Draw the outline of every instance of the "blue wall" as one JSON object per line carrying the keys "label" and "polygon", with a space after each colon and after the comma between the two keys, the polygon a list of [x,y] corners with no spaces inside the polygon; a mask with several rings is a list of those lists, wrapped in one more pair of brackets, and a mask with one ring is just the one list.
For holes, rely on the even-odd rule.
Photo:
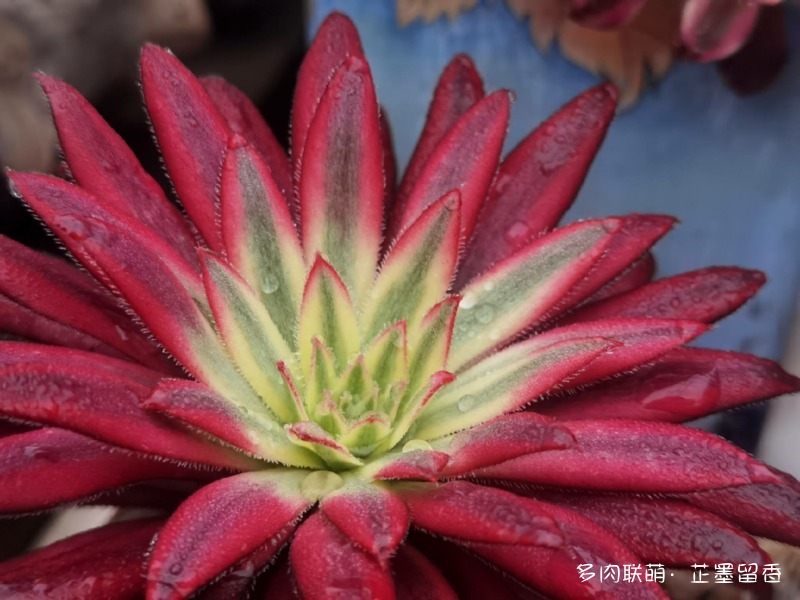
{"label": "blue wall", "polygon": [[[800,85],[800,66],[794,55],[787,71],[774,87],[756,98],[740,99],[726,88],[712,66],[678,65],[657,88],[649,90],[636,106],[616,120],[572,212],[569,219],[633,212],[669,213],[679,217],[683,222],[657,246],[660,276],[714,264],[734,264],[764,270],[770,278],[761,295],[702,339],[702,345],[743,350],[775,358],[781,356],[798,286],[797,258],[800,247]],[[441,69],[457,51],[470,54],[483,74],[487,89],[512,88],[516,96],[507,149],[568,99],[593,84],[597,79],[561,57],[556,48],[544,57],[532,45],[525,22],[516,21],[501,1],[482,0],[476,9],[451,22],[445,18],[425,27],[419,22],[402,30],[396,25],[392,0],[315,0],[310,29],[314,32],[325,14],[335,9],[349,14],[358,25],[375,76],[380,101],[388,110],[401,166],[407,161],[423,122],[431,92]],[[795,32],[800,24],[795,13],[792,24]]]}

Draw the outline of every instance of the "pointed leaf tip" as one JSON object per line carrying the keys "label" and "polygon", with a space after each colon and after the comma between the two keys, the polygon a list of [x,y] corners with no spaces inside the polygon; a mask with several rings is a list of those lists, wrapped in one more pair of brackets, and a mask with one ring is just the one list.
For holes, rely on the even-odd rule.
{"label": "pointed leaf tip", "polygon": [[358,32],[350,19],[342,13],[333,12],[324,20],[311,43],[299,71],[295,90],[292,114],[291,141],[291,154],[295,176],[299,175],[309,128],[331,77],[348,56],[364,57]]}
{"label": "pointed leaf tip", "polygon": [[379,598],[391,599],[395,597],[391,573],[366,551],[356,545],[321,513],[317,512],[310,516],[299,528],[289,551],[289,558],[296,585],[303,598],[318,600],[334,597],[347,598]]}
{"label": "pointed leaf tip", "polygon": [[553,227],[572,203],[604,138],[616,109],[616,98],[608,85],[600,85],[588,90],[567,104],[543,123],[521,142],[505,157],[489,190],[484,209],[460,271],[456,289],[460,289],[470,278],[479,274]]}
{"label": "pointed leaf tip", "polygon": [[147,597],[154,600],[174,600],[187,597],[251,553],[266,546],[267,556],[274,556],[280,549],[295,529],[298,517],[308,508],[309,502],[301,492],[301,483],[305,474],[296,470],[273,469],[236,475],[219,480],[202,488],[179,507],[161,531],[153,547],[148,568]]}
{"label": "pointed leaf tip", "polygon": [[220,77],[203,77],[199,81],[227,123],[230,130],[245,137],[258,152],[268,166],[277,184],[285,196],[290,197],[293,192],[292,174],[288,156],[257,108],[244,93]]}
{"label": "pointed leaf tip", "polygon": [[383,215],[384,181],[381,136],[377,101],[368,64],[362,57],[348,56],[337,70],[323,95],[308,129],[299,184],[301,227],[306,258],[309,263],[317,252],[322,252],[339,272],[357,300],[364,295],[374,276],[380,244]]}
{"label": "pointed leaf tip", "polygon": [[405,172],[398,192],[396,208],[391,216],[392,221],[402,217],[402,212],[409,195],[434,150],[442,139],[468,110],[484,97],[483,83],[470,57],[464,54],[458,54],[444,69],[435,89],[424,127]]}
{"label": "pointed leaf tip", "polygon": [[217,224],[217,186],[229,134],[226,122],[201,84],[187,68],[171,53],[152,44],[147,44],[141,51],[141,78],[145,102],[164,162],[180,201],[209,246],[216,250],[221,250],[221,239]]}
{"label": "pointed leaf tip", "polygon": [[134,154],[122,139],[103,119],[80,93],[63,81],[38,73],[36,77],[48,99],[62,150],[72,178],[83,188],[92,194],[103,207],[119,213],[121,218],[134,219],[142,223],[178,252],[190,266],[197,267],[193,249],[195,241],[184,217],[167,199],[159,185],[142,167]]}
{"label": "pointed leaf tip", "polygon": [[460,189],[462,201],[461,241],[469,240],[474,229],[488,189],[495,174],[506,133],[510,114],[511,96],[507,90],[499,90],[479,101],[461,116],[452,128],[445,134],[432,152],[402,207],[402,214],[391,222],[387,237],[393,239],[412,222],[430,205],[452,189]]}
{"label": "pointed leaf tip", "polygon": [[457,189],[448,192],[424,211],[409,227],[389,250],[378,275],[369,293],[363,309],[363,320],[367,337],[374,335],[389,324],[405,319],[414,329],[429,308],[445,295],[451,284],[458,259],[461,215],[461,194]]}

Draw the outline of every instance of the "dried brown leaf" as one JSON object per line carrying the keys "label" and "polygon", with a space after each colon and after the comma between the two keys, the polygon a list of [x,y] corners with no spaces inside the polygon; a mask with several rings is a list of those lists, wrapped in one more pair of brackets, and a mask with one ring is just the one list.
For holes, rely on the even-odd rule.
{"label": "dried brown leaf", "polygon": [[396,0],[396,18],[401,27],[405,27],[418,19],[422,19],[425,23],[429,23],[444,15],[451,19],[455,19],[460,14],[465,11],[470,10],[476,6],[478,0]]}

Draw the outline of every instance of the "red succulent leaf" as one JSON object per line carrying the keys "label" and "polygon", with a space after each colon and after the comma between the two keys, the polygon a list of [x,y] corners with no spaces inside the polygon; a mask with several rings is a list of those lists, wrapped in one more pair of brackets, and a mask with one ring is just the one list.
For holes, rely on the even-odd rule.
{"label": "red succulent leaf", "polygon": [[161,600],[183,598],[196,591],[248,555],[262,548],[270,556],[274,556],[288,539],[296,527],[297,520],[310,504],[300,491],[300,483],[305,475],[301,472],[293,472],[278,470],[246,473],[223,479],[202,488],[180,506],[160,532],[152,551],[147,578],[148,600]]}
{"label": "red succulent leaf", "polygon": [[391,214],[392,220],[401,218],[408,196],[439,143],[465,113],[484,97],[484,90],[482,80],[471,59],[462,53],[454,57],[442,72],[434,91],[426,120],[416,146],[403,175],[396,201],[397,214]]}
{"label": "red succulent leaf", "polygon": [[658,215],[642,215],[634,214],[619,218],[623,222],[617,230],[604,255],[595,265],[587,277],[572,290],[562,306],[565,310],[579,304],[625,273],[634,262],[646,252],[662,237],[666,234],[676,221],[673,217]]}
{"label": "red succulent leaf", "polygon": [[286,152],[275,136],[257,108],[243,92],[220,77],[200,77],[200,82],[226,122],[231,132],[242,135],[259,154],[269,168],[272,176],[285,197],[291,197],[293,193],[291,166]]}
{"label": "red succulent leaf", "polygon": [[345,486],[336,492],[325,497],[320,504],[320,509],[323,515],[351,540],[370,553],[384,566],[404,539],[409,525],[409,514],[406,505],[394,494],[387,489],[375,485],[362,483]]}
{"label": "red succulent leaf", "polygon": [[[0,366],[0,412],[14,418],[68,428],[108,443],[144,453],[182,461],[198,462],[226,468],[248,468],[249,461],[178,428],[162,418],[141,408],[140,404],[150,393],[151,387],[124,373],[123,368],[134,369],[113,359],[76,350],[51,347],[36,348],[25,345],[8,348],[12,341],[0,345],[15,354],[17,362]],[[150,374],[142,368],[145,378]],[[59,360],[66,355],[68,360]]]}
{"label": "red succulent leaf", "polygon": [[772,562],[768,555],[761,550],[755,540],[717,516],[682,501],[619,495],[579,494],[547,490],[538,490],[530,493],[533,497],[556,504],[574,511],[623,539],[628,547],[644,561],[688,568],[695,563],[715,564],[725,562],[739,564],[752,563],[763,564]]}
{"label": "red succulent leaf", "polygon": [[557,343],[588,338],[603,338],[620,343],[608,352],[600,356],[568,382],[570,387],[575,387],[623,372],[648,362],[685,343],[690,341],[708,330],[707,326],[701,323],[666,319],[641,319],[608,319],[601,321],[574,324],[556,328],[534,337],[527,343],[533,348],[543,348]]}
{"label": "red succulent leaf", "polygon": [[246,281],[255,293],[261,293],[265,307],[279,329],[283,338],[289,342],[293,341],[296,318],[293,309],[301,293],[305,269],[300,242],[287,201],[269,167],[240,135],[235,135],[230,141],[222,172],[220,193],[221,223],[225,256],[240,277]]}
{"label": "red succulent leaf", "polygon": [[384,107],[380,106],[379,117],[380,133],[382,148],[384,183],[384,194],[383,211],[384,227],[385,229],[387,215],[390,214],[395,199],[397,184],[397,174],[398,170],[394,148],[393,138],[390,123]]}
{"label": "red succulent leaf", "polygon": [[303,247],[309,264],[317,253],[323,253],[359,298],[374,276],[380,246],[383,215],[384,181],[381,137],[377,101],[371,74],[365,59],[350,55],[338,68],[321,99],[306,136],[299,187]]}
{"label": "red succulent leaf", "polygon": [[488,598],[495,600],[517,600],[522,597],[528,600],[541,600],[545,598],[527,587],[523,588],[506,574],[491,566],[457,543],[452,543],[442,539],[416,533],[413,539],[414,546],[421,549],[435,564],[444,575],[457,593],[457,597],[466,600],[484,600]]}
{"label": "red succulent leaf", "polygon": [[387,454],[370,462],[363,470],[368,477],[375,480],[416,480],[433,482],[438,480],[449,459],[446,453],[430,450],[413,450],[404,452]]}
{"label": "red succulent leaf", "polygon": [[153,386],[164,376],[160,373],[131,362],[109,358],[104,356],[72,349],[60,348],[41,344],[11,341],[0,341],[0,368],[31,363],[48,364],[53,361],[64,367],[71,367],[80,368],[85,365],[84,360],[88,357],[92,360],[97,359],[94,365],[101,375],[107,373],[113,376],[128,378],[144,386]]}
{"label": "red succulent leaf", "polygon": [[304,600],[323,600],[334,597],[351,598],[379,598],[389,600],[395,598],[395,593],[391,573],[380,565],[378,561],[353,543],[335,526],[319,513],[314,513],[298,529],[289,551],[291,570],[299,593]]}
{"label": "red succulent leaf", "polygon": [[641,257],[637,259],[625,270],[619,275],[601,287],[586,300],[586,305],[598,301],[613,297],[617,295],[632,291],[651,281],[655,273],[656,267],[656,263],[652,253],[648,251],[644,253]]}
{"label": "red succulent leaf", "polygon": [[692,493],[681,496],[705,511],[713,513],[751,533],[800,547],[800,483],[791,476],[774,471],[779,480],[774,483],[758,483]]}
{"label": "red succulent leaf", "polygon": [[0,293],[0,330],[26,340],[30,340],[52,345],[78,349],[121,359],[127,358],[112,347],[89,335],[37,313]]}
{"label": "red succulent leaf", "polygon": [[616,89],[610,84],[603,84],[585,92],[570,102],[522,141],[503,161],[490,189],[473,238],[470,242],[459,273],[456,289],[460,289],[472,278],[521,248],[548,230],[554,227],[575,198],[616,110]]}
{"label": "red succulent leaf", "polygon": [[608,578],[601,583],[596,577],[581,583],[578,568],[579,564],[606,565],[641,564],[641,559],[632,553],[625,544],[612,534],[576,513],[547,503],[538,502],[538,511],[558,524],[564,538],[563,545],[553,547],[511,544],[497,544],[470,542],[463,542],[467,548],[492,562],[524,583],[553,597],[562,598],[590,598],[605,597],[623,600],[668,600],[667,596],[656,582],[628,582]]}
{"label": "red succulent leaf", "polygon": [[562,421],[575,437],[576,444],[570,448],[531,454],[479,470],[474,475],[480,478],[512,480],[561,487],[613,491],[650,492],[688,492],[755,483],[779,483],[780,479],[766,466],[736,447],[715,435],[673,424],[619,420]]}
{"label": "red succulent leaf", "polygon": [[71,175],[77,183],[104,204],[142,224],[175,249],[188,264],[197,267],[194,236],[181,212],[169,202],[158,184],[142,167],[131,150],[85,99],[74,89],[64,82],[39,73],[37,78],[48,99],[61,146]]}
{"label": "red succulent leaf", "polygon": [[[125,356],[164,372],[174,372],[175,368],[154,343],[149,341],[131,321],[111,294],[84,273],[62,260],[28,248],[0,234],[0,298],[8,297],[7,301],[0,301],[4,307],[8,303],[8,313],[0,308],[0,314],[12,315],[12,303],[19,306],[19,314],[41,322],[45,342],[56,343],[61,340],[72,343],[62,344],[72,346],[76,341],[80,348],[110,355],[119,358]],[[2,322],[4,330],[17,331],[23,336],[32,330],[25,327],[20,329],[12,327],[10,319]],[[48,339],[47,332],[62,334]]]}
{"label": "red succulent leaf", "polygon": [[226,122],[201,84],[173,54],[149,43],[143,49],[141,55],[141,78],[143,94],[152,126],[164,161],[178,197],[207,244],[214,250],[221,250],[221,241],[217,223],[217,186],[229,133]]}
{"label": "red succulent leaf", "polygon": [[148,228],[140,221],[95,197],[84,189],[53,176],[31,173],[8,173],[9,178],[15,190],[23,197],[25,201],[62,241],[70,252],[80,260],[95,277],[113,289],[106,274],[91,254],[87,252],[81,242],[85,239],[78,225],[85,221],[98,221],[127,231],[140,244],[151,244],[158,248],[162,260],[170,265],[171,269],[178,273],[187,286],[199,286],[199,273],[196,267],[197,260],[189,263],[166,241]]}
{"label": "red succulent leaf", "polygon": [[[427,208],[401,235],[387,251],[379,273],[376,277],[363,312],[362,321],[367,338],[371,338],[390,324],[406,319],[415,327],[431,306],[444,297],[451,284],[458,258],[461,214],[460,192],[454,190],[446,194]],[[417,275],[412,278],[406,277],[411,271]]]}
{"label": "red succulent leaf", "polygon": [[620,418],[674,422],[690,421],[712,413],[791,392],[800,391],[800,379],[788,374],[775,362],[745,354],[697,348],[679,348],[669,352],[653,364],[642,367],[635,372],[614,380],[600,383],[571,395],[549,398],[536,405],[536,411],[562,419]]}
{"label": "red succulent leaf", "polygon": [[270,451],[269,437],[265,432],[278,426],[273,422],[259,419],[251,413],[242,410],[235,404],[206,386],[189,380],[164,379],[142,403],[143,408],[166,415],[202,432],[210,435],[246,453],[271,461],[276,458]]}
{"label": "red succulent leaf", "polygon": [[539,512],[542,504],[496,488],[482,486],[463,481],[456,481],[433,487],[428,486],[401,488],[402,497],[408,505],[414,526],[426,532],[451,539],[498,544],[512,544],[522,546],[537,546],[557,548],[564,542],[558,523],[546,513]]}
{"label": "red succulent leaf", "polygon": [[[70,249],[91,270],[123,295],[148,328],[182,364],[196,376],[207,383],[233,387],[242,402],[261,403],[233,368],[215,332],[200,309],[205,299],[203,285],[195,271],[187,271],[170,258],[173,254],[169,247],[145,228],[134,223],[120,224],[85,216],[80,209],[74,214],[54,215],[51,225]],[[39,199],[49,195],[62,197],[65,192],[79,199],[83,193],[76,187],[56,179],[43,176],[25,176],[25,195]],[[21,185],[21,178],[15,176],[15,185]]]}
{"label": "red succulent leaf", "polygon": [[436,566],[421,553],[409,544],[405,544],[399,550],[392,564],[396,589],[396,596],[398,600],[457,600],[459,597]]}
{"label": "red succulent leaf", "polygon": [[46,547],[0,564],[0,595],[9,599],[38,598],[80,598],[84,600],[134,600],[142,597],[145,582],[141,575],[141,566],[151,540],[162,524],[162,520],[146,519],[111,524],[70,537]]}
{"label": "red succulent leaf", "polygon": [[670,277],[642,286],[635,290],[603,301],[593,303],[567,316],[564,322],[575,323],[617,317],[627,318],[646,317],[681,319],[712,323],[730,314],[757,293],[766,280],[763,272],[731,267],[711,267]]}
{"label": "red succulent leaf", "polygon": [[680,29],[682,41],[692,58],[699,62],[710,62],[719,60],[733,54],[743,46],[755,26],[760,8],[759,2],[731,2],[727,0],[687,0],[683,8]]}
{"label": "red succulent leaf", "polygon": [[550,419],[534,413],[527,412],[505,415],[475,427],[457,433],[447,445],[446,450],[451,458],[441,475],[448,477],[462,475],[482,467],[500,463],[525,454],[542,451],[569,448],[576,443],[571,431]]}
{"label": "red succulent leaf", "polygon": [[479,101],[462,115],[451,129],[446,133],[428,158],[413,186],[408,193],[407,201],[400,207],[401,213],[391,221],[387,236],[392,241],[431,204],[453,189],[457,189],[461,192],[462,205],[461,240],[466,243],[474,229],[488,189],[493,179],[507,129],[510,110],[510,92],[500,89]]}
{"label": "red succulent leaf", "polygon": [[161,479],[201,478],[203,474],[173,464],[155,461],[141,455],[113,452],[113,448],[73,432],[55,428],[44,428],[0,438],[0,512],[24,512],[51,507],[139,481]]}
{"label": "red succulent leaf", "polygon": [[[456,321],[452,367],[459,368],[470,361],[523,335],[549,319],[551,315],[571,305],[564,303],[577,285],[593,272],[598,262],[602,260],[613,242],[621,222],[618,218],[578,222],[541,236],[469,282],[461,291],[463,298]],[[489,307],[488,320],[482,307]]]}
{"label": "red succulent leaf", "polygon": [[299,70],[293,102],[291,130],[291,155],[295,177],[299,177],[308,131],[322,97],[333,75],[348,56],[352,56],[364,59],[363,51],[357,30],[349,18],[338,12],[334,12],[327,16],[316,33]]}

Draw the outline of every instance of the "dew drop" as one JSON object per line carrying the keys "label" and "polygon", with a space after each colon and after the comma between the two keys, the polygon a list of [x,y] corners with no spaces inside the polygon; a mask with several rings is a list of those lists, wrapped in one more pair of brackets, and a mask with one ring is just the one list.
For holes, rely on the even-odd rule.
{"label": "dew drop", "polygon": [[531,232],[530,228],[524,221],[516,221],[505,231],[505,239],[510,246],[515,249],[519,248],[529,241]]}
{"label": "dew drop", "polygon": [[483,324],[489,324],[494,320],[495,316],[495,311],[494,307],[490,304],[481,304],[475,311],[477,320]]}
{"label": "dew drop", "polygon": [[171,565],[169,569],[169,573],[173,575],[177,575],[181,573],[183,569],[183,565],[179,563],[175,563]]}
{"label": "dew drop", "polygon": [[311,500],[315,501],[338,489],[344,483],[340,476],[333,472],[320,470],[311,473],[305,477],[301,484],[301,493]]}
{"label": "dew drop", "polygon": [[406,453],[416,451],[423,451],[432,450],[432,447],[429,442],[421,439],[412,439],[403,446],[402,452]]}
{"label": "dew drop", "polygon": [[458,410],[462,412],[466,412],[473,408],[476,402],[477,398],[473,395],[465,395],[458,400],[457,406]]}
{"label": "dew drop", "polygon": [[707,551],[707,541],[705,537],[700,535],[695,535],[692,539],[691,546],[694,551],[699,553]]}
{"label": "dew drop", "polygon": [[278,290],[280,283],[278,279],[274,274],[268,273],[263,277],[261,284],[261,289],[264,294],[271,294]]}
{"label": "dew drop", "polygon": [[469,292],[464,295],[459,304],[459,308],[463,310],[468,310],[474,307],[477,301],[475,294]]}

